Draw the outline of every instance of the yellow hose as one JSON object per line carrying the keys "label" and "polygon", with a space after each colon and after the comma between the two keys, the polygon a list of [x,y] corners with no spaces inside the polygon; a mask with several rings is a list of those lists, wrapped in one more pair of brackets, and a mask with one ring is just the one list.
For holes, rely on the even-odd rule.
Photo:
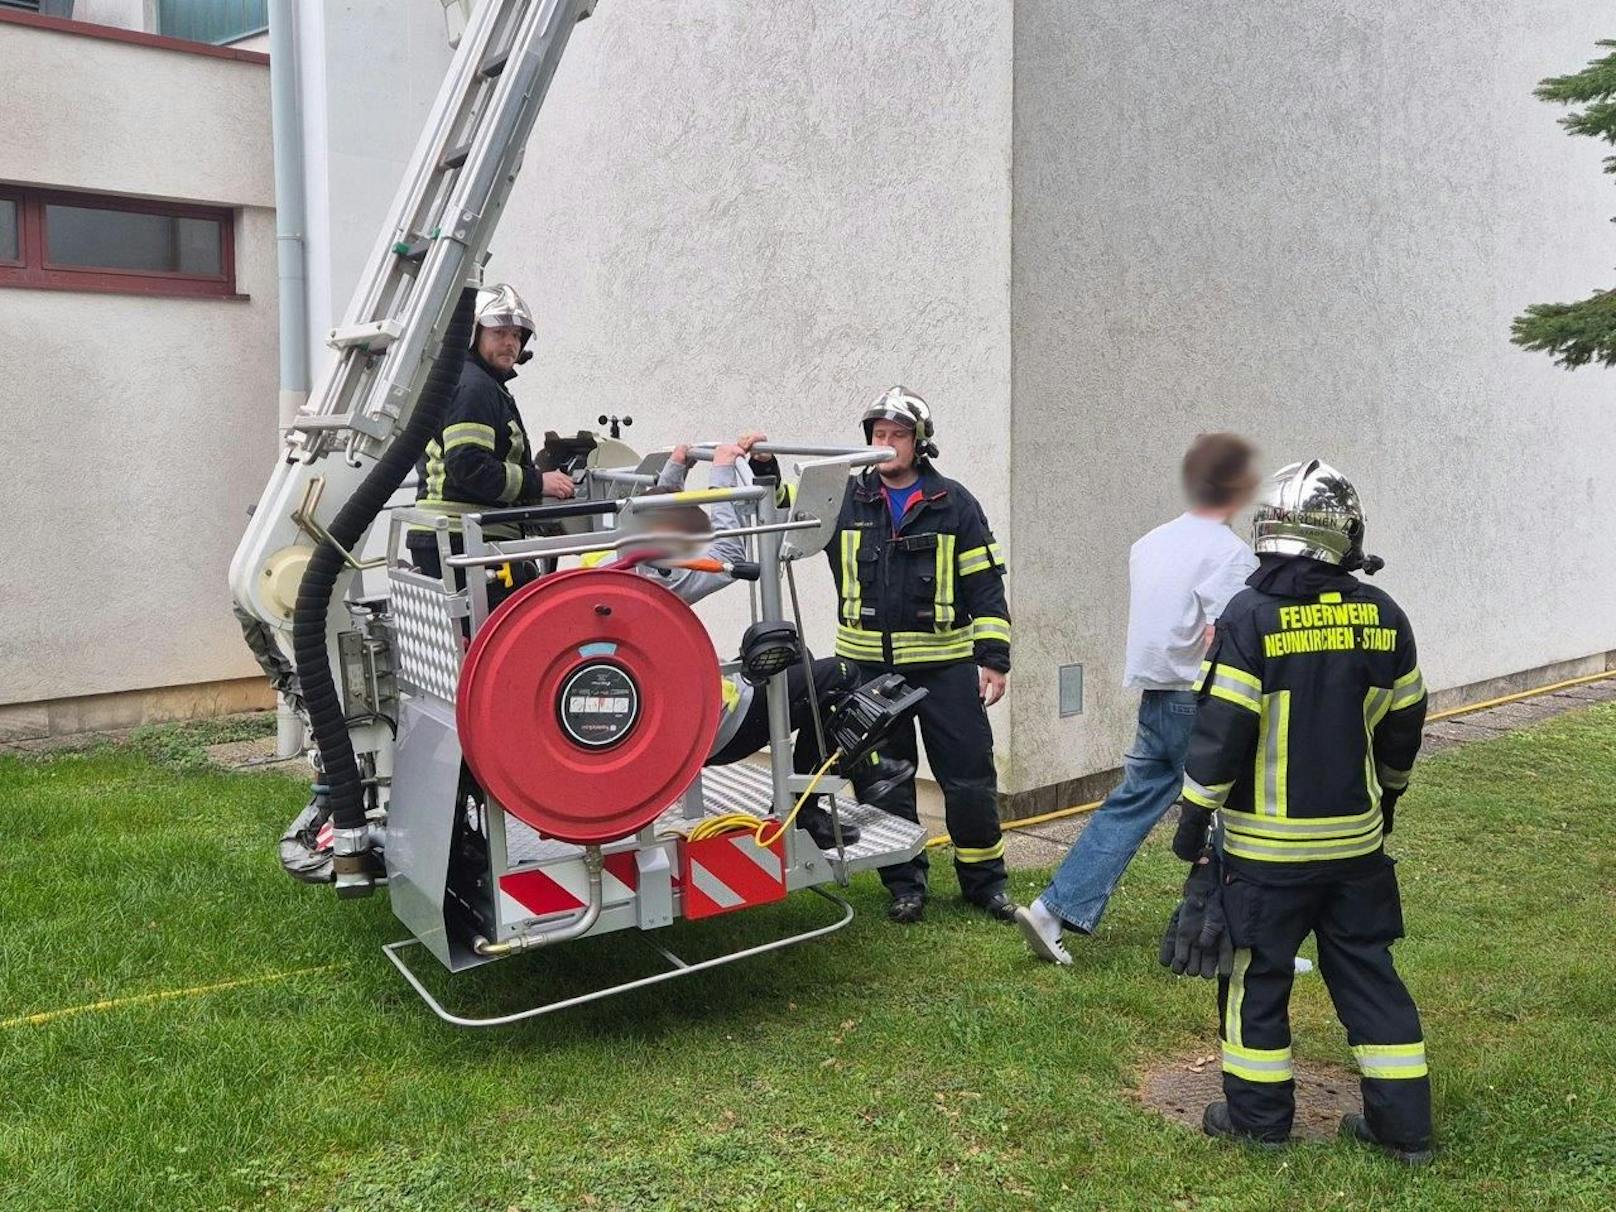
{"label": "yellow hose", "polygon": [[752,831],[757,846],[767,849],[780,840],[811,796],[825,775],[840,758],[840,750],[836,750],[818,769],[784,821],[780,822],[772,837],[764,838],[769,822],[747,813],[735,812],[707,818],[696,824],[685,836],[688,841],[694,842],[740,830]]}

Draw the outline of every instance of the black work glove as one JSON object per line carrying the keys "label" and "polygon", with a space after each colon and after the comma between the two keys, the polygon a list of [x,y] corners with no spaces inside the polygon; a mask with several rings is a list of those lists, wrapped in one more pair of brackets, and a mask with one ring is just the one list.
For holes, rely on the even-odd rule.
{"label": "black work glove", "polygon": [[1233,947],[1228,933],[1221,892],[1220,864],[1213,859],[1193,868],[1185,884],[1181,901],[1172,914],[1159,949],[1159,961],[1176,974],[1212,978],[1220,974],[1227,975],[1232,971]]}
{"label": "black work glove", "polygon": [[1382,791],[1381,808],[1383,819],[1383,834],[1387,836],[1391,835],[1394,824],[1395,808],[1405,789],[1385,789]]}
{"label": "black work glove", "polygon": [[1180,815],[1172,846],[1174,854],[1185,862],[1196,862],[1205,850],[1212,817],[1211,811],[1180,799],[1178,806]]}

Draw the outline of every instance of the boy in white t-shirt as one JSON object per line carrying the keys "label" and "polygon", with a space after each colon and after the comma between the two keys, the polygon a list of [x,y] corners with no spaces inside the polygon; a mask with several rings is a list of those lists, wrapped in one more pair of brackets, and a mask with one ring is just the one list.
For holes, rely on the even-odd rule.
{"label": "boy in white t-shirt", "polygon": [[1032,905],[1017,910],[1017,923],[1036,956],[1066,965],[1072,958],[1062,944],[1062,929],[1092,934],[1114,888],[1142,842],[1178,797],[1196,705],[1192,690],[1216,620],[1258,565],[1253,552],[1228,526],[1229,518],[1250,502],[1258,480],[1252,446],[1234,434],[1214,433],[1199,436],[1186,454],[1181,469],[1189,510],[1135,542],[1130,555],[1130,610],[1124,685],[1142,691],[1136,739],[1125,757],[1123,782],[1104,800],[1043,893]]}

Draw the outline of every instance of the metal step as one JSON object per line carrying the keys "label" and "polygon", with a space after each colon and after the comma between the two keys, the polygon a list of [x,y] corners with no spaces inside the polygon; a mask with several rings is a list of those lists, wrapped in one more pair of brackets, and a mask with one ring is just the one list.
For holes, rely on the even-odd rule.
{"label": "metal step", "polygon": [[[928,834],[924,826],[894,816],[875,807],[839,797],[835,800],[843,821],[857,826],[861,835],[857,843],[846,848],[848,873],[870,870],[906,860],[924,846]],[[711,817],[740,811],[761,818],[772,814],[772,783],[768,769],[743,762],[732,765],[706,768],[702,771],[703,816]],[[507,860],[512,868],[582,856],[584,848],[545,837],[507,812],[505,820]],[[682,802],[670,806],[655,823],[656,832],[686,831],[693,822],[685,817]],[[636,839],[632,836],[602,848],[607,852],[637,849]]]}

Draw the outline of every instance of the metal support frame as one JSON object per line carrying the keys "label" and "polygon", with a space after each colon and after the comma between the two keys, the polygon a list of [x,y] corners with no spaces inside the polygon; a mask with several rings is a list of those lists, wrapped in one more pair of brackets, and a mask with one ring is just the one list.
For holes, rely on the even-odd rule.
{"label": "metal support frame", "polygon": [[411,938],[383,945],[383,952],[416,993],[442,1021],[460,1028],[490,1028],[515,1023],[703,972],[735,962],[800,944],[837,932],[849,925],[854,917],[853,906],[843,898],[816,887],[809,890],[841,908],[839,919],[830,924],[706,960],[690,963],[645,935],[640,935],[672,966],[667,971],[505,1015],[482,1017],[467,1017],[452,1013],[435,998],[401,957],[401,952],[411,947],[424,945],[418,938]]}

